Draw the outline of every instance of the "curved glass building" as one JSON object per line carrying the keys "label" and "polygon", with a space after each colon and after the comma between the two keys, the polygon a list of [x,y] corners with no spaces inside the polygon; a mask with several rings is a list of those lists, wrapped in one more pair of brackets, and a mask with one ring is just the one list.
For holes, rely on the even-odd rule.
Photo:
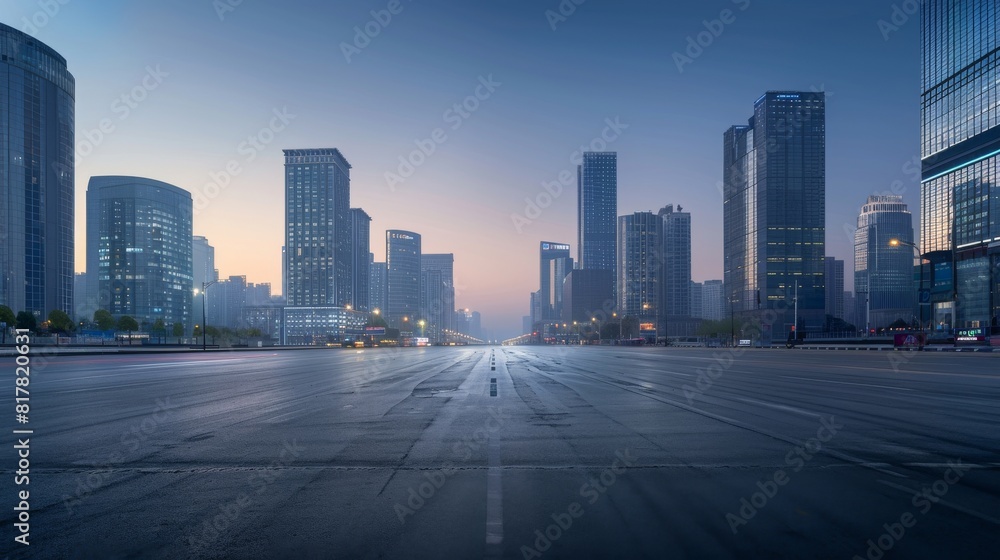
{"label": "curved glass building", "polygon": [[100,176],[91,178],[87,193],[87,244],[88,298],[96,302],[97,307],[108,310],[116,317],[131,316],[139,322],[153,324],[160,318],[167,325],[179,323],[187,327],[193,325],[192,197],[189,192],[169,184],[146,178],[119,176]]}
{"label": "curved glass building", "polygon": [[10,306],[15,312],[29,311],[42,318],[55,309],[73,314],[74,250],[74,133],[75,79],[68,71],[66,60],[52,49],[32,37],[0,23],[0,304]]}

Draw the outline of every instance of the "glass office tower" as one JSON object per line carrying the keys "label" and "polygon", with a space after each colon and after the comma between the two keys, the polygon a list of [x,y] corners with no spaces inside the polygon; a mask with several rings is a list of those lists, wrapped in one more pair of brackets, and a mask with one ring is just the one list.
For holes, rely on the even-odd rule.
{"label": "glass office tower", "polygon": [[383,312],[388,324],[405,332],[415,330],[414,322],[420,319],[421,281],[421,235],[412,232],[399,230],[390,230],[386,232],[387,280],[387,305]]}
{"label": "glass office tower", "polygon": [[350,165],[338,149],[285,150],[286,256],[286,283],[284,287],[287,304],[294,307],[331,306],[343,307],[352,303],[352,219],[350,209]]}
{"label": "glass office tower", "polygon": [[771,91],[758,98],[750,124],[731,127],[724,135],[724,264],[727,308],[740,315],[753,315],[757,309],[770,309],[780,313],[776,324],[763,324],[765,341],[771,337],[782,339],[791,331],[796,283],[800,325],[809,330],[822,330],[825,320],[825,95],[821,92],[795,92]]}
{"label": "glass office tower", "polygon": [[129,316],[151,325],[159,318],[167,325],[179,323],[187,327],[192,325],[193,271],[192,198],[190,193],[173,185],[145,178],[118,176],[100,176],[90,179],[87,192],[87,243],[88,297],[100,302],[100,308],[108,310],[115,317]]}
{"label": "glass office tower", "polygon": [[661,277],[663,273],[662,218],[651,212],[637,212],[632,214],[619,217],[618,232],[618,280],[618,312],[624,317],[656,317],[659,310],[662,293]]}
{"label": "glass office tower", "polygon": [[930,264],[921,291],[921,301],[929,300],[935,329],[996,329],[1000,315],[1000,302],[997,297],[1000,279],[1000,188],[997,183],[1000,172],[1000,41],[997,34],[1000,9],[997,3],[972,0],[928,0],[921,4],[922,32],[922,128],[921,251]]}
{"label": "glass office tower", "polygon": [[351,302],[354,309],[362,311],[371,311],[370,280],[370,230],[371,218],[363,209],[355,208],[351,210],[352,222],[352,236],[351,251],[352,265],[351,269],[352,279]]}
{"label": "glass office tower", "polygon": [[540,286],[537,303],[540,312],[536,317],[536,321],[558,321],[562,320],[563,298],[563,284],[567,276],[574,268],[573,260],[570,256],[570,246],[566,244],[547,242],[540,242]]}
{"label": "glass office tower", "polygon": [[612,271],[616,270],[617,214],[617,152],[584,152],[582,164],[578,168],[578,268],[586,270],[605,270]]}
{"label": "glass office tower", "polygon": [[[860,328],[877,329],[888,327],[898,319],[910,324],[918,323],[913,283],[914,265],[912,216],[901,196],[888,195],[884,196],[869,196],[859,215],[855,237],[855,265],[854,282],[855,290],[862,299],[865,314]],[[902,243],[896,246],[889,245],[894,238]]]}
{"label": "glass office tower", "polygon": [[41,320],[55,309],[74,315],[74,170],[75,162],[74,111],[75,83],[64,58],[43,43],[11,27],[0,24],[0,305],[7,305],[15,312],[30,311]]}

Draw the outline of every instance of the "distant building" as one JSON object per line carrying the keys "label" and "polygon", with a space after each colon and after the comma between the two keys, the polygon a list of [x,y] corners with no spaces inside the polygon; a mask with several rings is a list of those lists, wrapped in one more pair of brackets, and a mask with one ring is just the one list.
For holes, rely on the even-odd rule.
{"label": "distant building", "polygon": [[207,288],[207,325],[211,327],[237,329],[244,327],[241,323],[243,308],[248,305],[247,296],[247,283],[246,276],[231,276]]}
{"label": "distant building", "polygon": [[88,293],[115,317],[132,316],[138,323],[152,325],[159,319],[167,325],[179,324],[193,326],[192,221],[193,204],[190,193],[173,185],[145,178],[117,176],[91,177],[87,192],[87,245]]}
{"label": "distant building", "polygon": [[286,273],[285,297],[291,306],[301,307],[344,306],[352,304],[352,219],[350,209],[350,165],[338,149],[303,149],[299,150],[284,150],[285,159]]}
{"label": "distant building", "polygon": [[204,283],[213,282],[219,280],[218,271],[215,267],[215,248],[210,245],[206,237],[202,236],[193,236],[192,251],[192,271],[193,283],[196,288],[201,289]]}
{"label": "distant building", "polygon": [[369,300],[371,311],[377,310],[383,314],[387,308],[387,266],[385,262],[374,262],[374,256],[370,254],[369,259],[370,263],[369,268],[370,273],[369,294]]}
{"label": "distant building", "polygon": [[703,283],[691,281],[691,291],[690,302],[691,314],[693,318],[703,319],[703,290],[704,286]]}
{"label": "distant building", "polygon": [[826,307],[825,314],[835,318],[844,319],[844,261],[833,257],[825,256]]}
{"label": "distant building", "polygon": [[655,316],[662,317],[691,317],[690,295],[692,259],[691,250],[691,214],[683,211],[679,205],[675,211],[673,205],[667,205],[657,213],[662,222],[661,228],[662,244],[662,274],[661,279],[662,295],[660,299],[661,308]]}
{"label": "distant building", "polygon": [[75,321],[79,321],[83,320],[88,321],[92,320],[94,312],[99,308],[96,301],[92,302],[88,302],[87,293],[87,273],[83,272],[81,273],[76,273],[74,277],[74,303],[75,307],[74,312],[71,316]]}
{"label": "distant building", "polygon": [[540,242],[540,286],[537,303],[540,312],[535,320],[544,321],[557,321],[561,319],[563,304],[562,283],[573,267],[573,260],[570,256],[570,246],[566,244],[547,242]]}
{"label": "distant building", "polygon": [[728,316],[727,310],[728,306],[726,300],[726,292],[724,288],[724,284],[722,280],[706,280],[702,286],[702,305],[701,318],[707,320],[718,321],[723,319]]}
{"label": "distant building", "polygon": [[420,317],[427,321],[425,332],[433,343],[445,341],[444,332],[454,330],[455,304],[454,269],[454,254],[422,254],[421,259],[421,308]]}
{"label": "distant building", "polygon": [[754,320],[758,307],[779,313],[775,324],[764,327],[764,340],[783,339],[791,331],[795,293],[797,284],[799,320],[806,330],[822,331],[825,321],[825,148],[825,94],[820,92],[768,91],[755,102],[753,116],[747,125],[735,125],[725,132],[723,147],[724,258],[726,299],[731,301],[736,314],[749,315],[745,320]]}
{"label": "distant building", "polygon": [[404,332],[411,332],[415,329],[413,321],[419,320],[421,288],[421,236],[417,233],[399,230],[388,230],[386,234],[387,278],[387,305],[383,315],[390,326],[397,328]]}
{"label": "distant building", "polygon": [[[41,324],[53,309],[74,315],[74,225],[76,140],[74,135],[75,81],[63,56],[35,38],[6,25],[0,25],[0,177],[0,305],[9,306],[14,312],[27,311],[33,313]],[[86,309],[96,308],[103,302],[96,293],[90,292],[91,301],[83,303]],[[97,269],[88,269],[89,273],[97,275]]]}
{"label": "distant building", "polygon": [[[869,196],[858,218],[858,226],[855,232],[855,257],[854,286],[869,317],[866,321],[863,315],[861,325],[876,329],[886,327],[900,318],[908,324],[916,322],[916,296],[913,283],[914,259],[913,245],[914,237],[911,214],[900,196],[889,195],[885,196]],[[903,242],[903,246],[890,246],[893,239]]]}
{"label": "distant building", "polygon": [[617,310],[622,316],[641,317],[657,317],[661,309],[660,304],[663,293],[662,279],[664,270],[662,229],[663,219],[658,215],[651,212],[637,212],[632,214],[619,217],[618,226],[617,256],[618,260],[617,273]]}
{"label": "distant building", "polygon": [[365,311],[371,311],[370,300],[370,230],[371,218],[362,208],[351,208],[352,227],[351,257],[352,261],[351,272],[352,283],[351,296],[351,304],[354,309]]}
{"label": "distant building", "polygon": [[341,344],[349,337],[362,334],[369,314],[340,307],[283,307],[281,321],[282,335],[281,344],[294,346],[311,345]]}
{"label": "distant building", "polygon": [[577,267],[584,270],[604,270],[611,271],[613,277],[618,263],[616,255],[617,233],[617,196],[618,192],[617,152],[583,152],[582,162],[578,169],[578,252]]}
{"label": "distant building", "polygon": [[593,319],[597,318],[606,322],[610,321],[608,310],[611,306],[608,304],[614,302],[614,272],[610,270],[574,270],[566,277],[563,287],[563,299],[564,303],[562,318],[563,322],[568,323],[575,321],[581,324],[590,324]]}

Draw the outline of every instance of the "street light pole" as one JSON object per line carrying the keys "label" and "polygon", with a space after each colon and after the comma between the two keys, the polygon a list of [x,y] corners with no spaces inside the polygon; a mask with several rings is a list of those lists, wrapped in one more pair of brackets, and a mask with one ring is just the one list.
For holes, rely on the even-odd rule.
{"label": "street light pole", "polygon": [[206,310],[207,288],[219,281],[212,281],[210,282],[203,282],[201,292],[203,316],[202,326],[203,342],[203,351],[207,351],[207,327]]}

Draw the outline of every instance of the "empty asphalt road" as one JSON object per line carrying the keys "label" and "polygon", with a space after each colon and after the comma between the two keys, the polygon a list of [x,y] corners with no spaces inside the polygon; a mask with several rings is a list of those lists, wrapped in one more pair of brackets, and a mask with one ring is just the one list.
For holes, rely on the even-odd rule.
{"label": "empty asphalt road", "polygon": [[994,558],[1000,544],[1000,354],[942,354],[748,349],[734,354],[724,350],[644,348],[469,347],[455,348],[193,353],[165,355],[55,357],[31,370],[30,547],[15,543],[16,467],[13,358],[0,401],[6,433],[0,485],[1,557],[20,558],[857,558]]}

